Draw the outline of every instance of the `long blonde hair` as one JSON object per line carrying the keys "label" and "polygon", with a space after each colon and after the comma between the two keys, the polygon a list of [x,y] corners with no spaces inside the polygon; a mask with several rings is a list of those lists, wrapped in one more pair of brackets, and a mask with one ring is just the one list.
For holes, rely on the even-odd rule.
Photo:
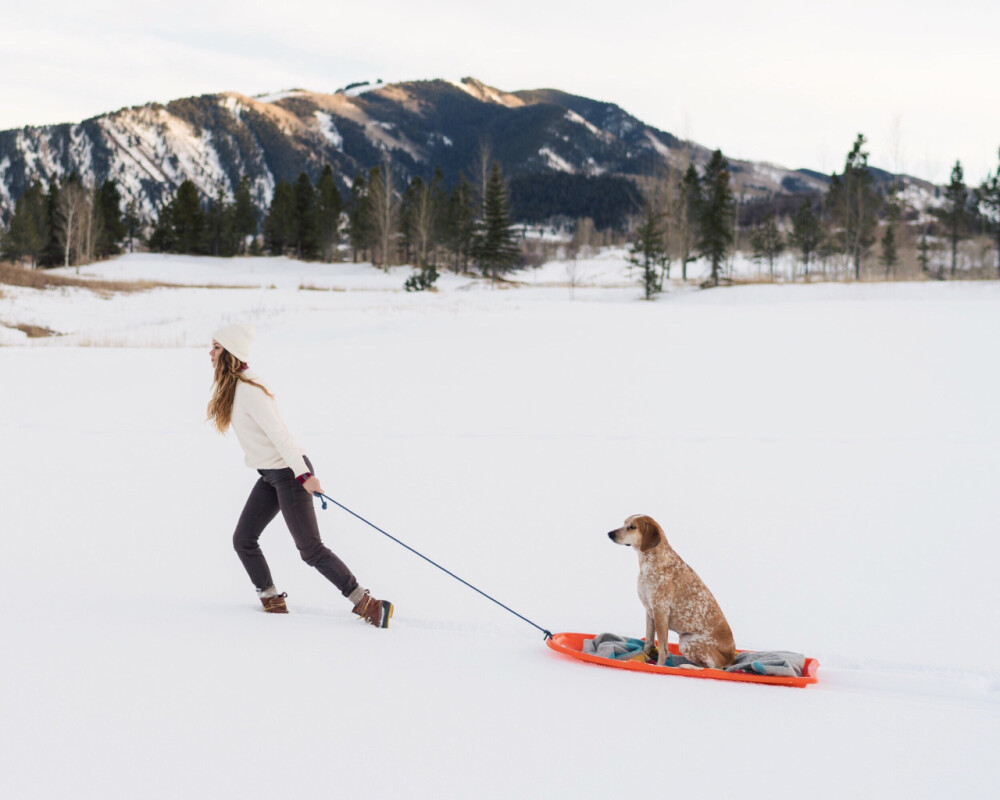
{"label": "long blonde hair", "polygon": [[272,398],[272,393],[265,387],[246,376],[244,372],[246,365],[225,349],[216,358],[212,395],[207,408],[207,419],[211,421],[220,433],[225,433],[230,426],[237,383],[242,382],[258,387]]}

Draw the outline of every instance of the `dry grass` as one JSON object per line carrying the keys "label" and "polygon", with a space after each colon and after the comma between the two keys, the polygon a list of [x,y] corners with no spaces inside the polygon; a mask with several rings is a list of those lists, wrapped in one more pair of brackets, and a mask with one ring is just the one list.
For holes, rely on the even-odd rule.
{"label": "dry grass", "polygon": [[5,326],[7,327],[19,330],[23,332],[30,338],[42,338],[60,335],[58,332],[42,326],[27,324],[10,324]]}
{"label": "dry grass", "polygon": [[316,291],[339,292],[346,292],[347,290],[341,287],[324,287],[315,285],[313,284],[301,283],[298,287],[298,291]]}
{"label": "dry grass", "polygon": [[159,288],[235,289],[258,289],[258,285],[202,284],[183,284],[154,281],[120,281],[97,279],[87,279],[54,274],[44,269],[30,269],[7,262],[0,262],[0,285],[5,285],[39,289],[70,287],[85,288],[105,296],[117,293],[134,293]]}
{"label": "dry grass", "polygon": [[25,268],[6,262],[0,262],[0,284],[20,287],[40,289],[68,287],[81,287],[102,294],[119,293],[133,293],[171,285],[149,281],[124,281],[92,280],[53,274],[46,270]]}

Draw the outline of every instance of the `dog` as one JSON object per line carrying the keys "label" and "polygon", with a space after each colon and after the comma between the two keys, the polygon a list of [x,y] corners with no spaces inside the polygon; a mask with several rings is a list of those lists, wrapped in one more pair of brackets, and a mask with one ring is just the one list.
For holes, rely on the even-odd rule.
{"label": "dog", "polygon": [[732,631],[715,598],[696,573],[670,546],[661,527],[648,515],[634,515],[627,518],[623,526],[607,534],[614,543],[633,547],[637,552],[639,563],[638,594],[646,613],[645,653],[650,656],[656,644],[656,635],[661,636],[656,663],[664,667],[668,653],[667,640],[669,629],[679,633],[679,649],[681,654],[696,666],[723,669],[733,662],[736,652]]}

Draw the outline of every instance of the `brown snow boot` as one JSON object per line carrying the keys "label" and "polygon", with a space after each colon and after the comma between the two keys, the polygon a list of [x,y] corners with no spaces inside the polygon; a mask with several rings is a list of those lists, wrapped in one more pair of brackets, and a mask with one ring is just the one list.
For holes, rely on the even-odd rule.
{"label": "brown snow boot", "polygon": [[272,613],[288,613],[288,609],[284,598],[287,597],[287,593],[282,593],[267,597],[260,597],[265,612]]}
{"label": "brown snow boot", "polygon": [[[392,603],[384,600],[378,600],[372,597],[367,589],[360,594],[352,611],[374,627],[387,628],[394,609]],[[353,593],[351,599],[356,599]]]}

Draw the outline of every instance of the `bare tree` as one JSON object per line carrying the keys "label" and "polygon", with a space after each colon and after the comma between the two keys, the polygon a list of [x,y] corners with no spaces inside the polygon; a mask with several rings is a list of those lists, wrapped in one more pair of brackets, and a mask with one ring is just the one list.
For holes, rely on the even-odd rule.
{"label": "bare tree", "polygon": [[418,266],[425,266],[428,261],[428,252],[435,229],[437,220],[437,210],[430,186],[422,182],[415,203],[412,223],[416,242]]}
{"label": "bare tree", "polygon": [[56,239],[63,251],[64,266],[68,267],[73,263],[79,265],[83,254],[82,242],[89,226],[88,211],[88,193],[75,179],[66,183],[59,192],[55,218],[55,233]]}
{"label": "bare tree", "polygon": [[373,259],[387,270],[394,260],[395,239],[398,228],[398,202],[395,196],[393,184],[391,156],[386,152],[382,165],[373,169],[369,183],[369,192],[373,217],[373,227],[376,252]]}
{"label": "bare tree", "polygon": [[567,256],[566,269],[570,292],[570,300],[574,299],[575,289],[580,283],[583,277],[579,267],[579,258],[589,258],[593,252],[595,233],[593,220],[588,217],[577,220],[576,226],[573,237],[567,246],[566,251]]}

